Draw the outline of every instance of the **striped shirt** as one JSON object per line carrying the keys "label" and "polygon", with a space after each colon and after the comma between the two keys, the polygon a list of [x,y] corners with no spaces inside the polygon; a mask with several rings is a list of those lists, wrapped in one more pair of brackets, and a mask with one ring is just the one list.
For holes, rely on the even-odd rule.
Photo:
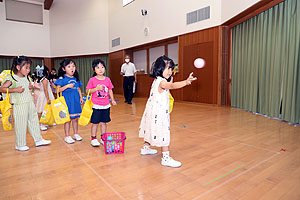
{"label": "striped shirt", "polygon": [[13,75],[14,79],[12,78],[10,74],[8,74],[3,81],[3,83],[7,80],[11,81],[12,83],[10,87],[8,88],[16,88],[20,86],[25,89],[22,93],[11,93],[10,96],[10,103],[14,104],[18,104],[27,103],[33,101],[33,98],[29,89],[29,85],[30,83],[27,77],[20,77],[16,75]]}

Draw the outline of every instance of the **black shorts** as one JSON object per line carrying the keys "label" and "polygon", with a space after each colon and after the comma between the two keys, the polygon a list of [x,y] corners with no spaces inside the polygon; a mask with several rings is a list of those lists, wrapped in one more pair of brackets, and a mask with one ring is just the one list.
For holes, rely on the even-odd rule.
{"label": "black shorts", "polygon": [[99,124],[101,122],[106,123],[111,121],[110,116],[110,108],[104,109],[94,109],[93,107],[93,112],[91,118],[91,123],[94,124]]}

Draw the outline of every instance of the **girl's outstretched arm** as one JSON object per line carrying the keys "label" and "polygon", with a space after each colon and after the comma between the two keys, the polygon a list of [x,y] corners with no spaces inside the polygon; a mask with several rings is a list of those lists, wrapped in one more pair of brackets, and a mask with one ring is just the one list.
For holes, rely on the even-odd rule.
{"label": "girl's outstretched arm", "polygon": [[6,93],[7,92],[7,88],[8,88],[8,92],[11,93],[22,93],[24,90],[25,89],[21,87],[23,86],[20,86],[16,88],[9,88],[12,84],[12,82],[8,80],[7,81],[6,80],[0,88],[0,92],[2,93]]}
{"label": "girl's outstretched arm", "polygon": [[[195,77],[193,77],[193,71],[186,80],[177,82],[174,82],[170,81],[172,82],[162,81],[160,84],[160,88],[163,89],[178,89],[186,86],[191,84],[191,82],[197,80],[197,78]],[[161,90],[160,92],[162,92]]]}

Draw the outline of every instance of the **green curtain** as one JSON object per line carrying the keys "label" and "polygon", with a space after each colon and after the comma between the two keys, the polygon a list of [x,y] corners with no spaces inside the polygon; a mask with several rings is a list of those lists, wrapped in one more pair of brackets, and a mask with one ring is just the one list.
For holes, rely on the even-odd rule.
{"label": "green curtain", "polygon": [[289,12],[289,17],[287,19],[286,29],[289,39],[286,44],[286,54],[287,58],[284,66],[283,73],[284,80],[282,90],[283,88],[282,105],[282,120],[289,121],[295,123],[300,123],[300,48],[300,0],[289,0],[285,8],[285,12]]}
{"label": "green curtain", "polygon": [[12,59],[10,58],[0,58],[0,73],[4,70],[9,70],[11,69]]}
{"label": "green curtain", "polygon": [[[103,60],[106,66],[106,69],[105,76],[109,76],[109,75],[108,56],[96,56],[92,57],[86,57],[72,58],[76,64],[80,79],[83,84],[82,88],[81,86],[82,93],[85,93],[85,89],[87,84],[89,80],[92,76],[94,72],[93,71],[92,67],[92,63],[94,59],[99,59]],[[55,68],[57,71],[57,73],[60,66],[60,62],[64,59],[55,59],[54,62]]]}
{"label": "green curtain", "polygon": [[[0,58],[0,73],[4,70],[10,70],[11,68],[12,63],[13,59],[14,58]],[[31,69],[31,73],[33,73],[34,72],[37,65],[43,65],[43,59],[35,58],[31,58],[32,62]]]}
{"label": "green curtain", "polygon": [[[287,0],[238,25],[232,29],[232,81],[231,102],[232,106],[278,118],[295,123],[300,123],[299,97],[300,93],[299,86],[299,60],[300,56],[299,51],[300,34],[299,30],[300,24],[300,0]],[[282,101],[282,115],[279,114]]]}
{"label": "green curtain", "polygon": [[32,60],[31,69],[31,73],[34,73],[36,70],[37,65],[38,65],[42,66],[43,64],[43,59],[30,59]]}

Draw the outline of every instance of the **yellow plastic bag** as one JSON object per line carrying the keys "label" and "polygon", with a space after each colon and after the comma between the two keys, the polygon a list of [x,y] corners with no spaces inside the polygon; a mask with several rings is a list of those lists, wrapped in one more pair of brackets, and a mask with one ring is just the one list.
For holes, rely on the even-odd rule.
{"label": "yellow plastic bag", "polygon": [[2,115],[2,119],[3,129],[6,130],[11,130],[12,128],[12,124],[11,107],[12,107],[10,103],[10,94],[8,93],[8,89],[7,87],[7,92],[5,100],[1,101],[0,104],[1,111]]}
{"label": "yellow plastic bag", "polygon": [[48,125],[53,125],[55,121],[54,118],[52,111],[52,109],[51,105],[47,104],[46,104],[41,116],[40,121],[40,123]]}
{"label": "yellow plastic bag", "polygon": [[169,103],[170,101],[169,105],[170,105],[169,109],[169,113],[171,113],[173,108],[174,99],[169,91]]}
{"label": "yellow plastic bag", "polygon": [[69,121],[70,121],[70,117],[67,105],[65,99],[61,94],[59,96],[59,91],[57,91],[57,99],[51,101],[51,105],[52,111],[56,124],[63,124]]}
{"label": "yellow plastic bag", "polygon": [[[11,73],[11,70],[3,70],[0,74],[0,83],[3,81],[6,76],[7,75]],[[12,74],[13,75],[14,75],[13,71]]]}
{"label": "yellow plastic bag", "polygon": [[93,111],[92,106],[93,108],[93,102],[92,104],[91,98],[91,96],[89,100],[89,96],[90,90],[88,92],[86,101],[83,107],[82,112],[80,116],[79,121],[78,120],[79,125],[86,126],[88,124],[89,124]]}

